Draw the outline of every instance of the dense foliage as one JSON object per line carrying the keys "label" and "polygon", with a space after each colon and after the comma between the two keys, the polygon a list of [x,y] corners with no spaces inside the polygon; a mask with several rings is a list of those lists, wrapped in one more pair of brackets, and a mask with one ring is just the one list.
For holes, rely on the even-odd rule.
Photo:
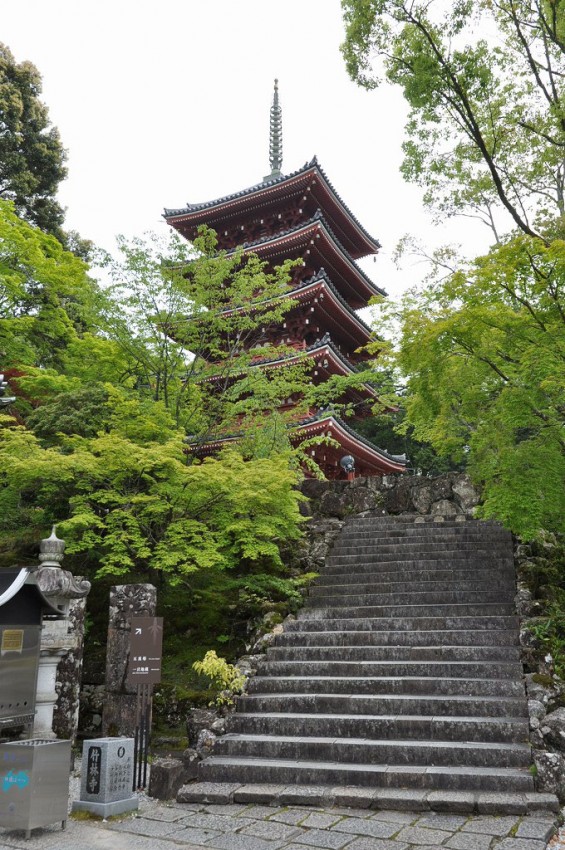
{"label": "dense foliage", "polygon": [[[250,396],[247,376],[230,362],[248,334],[283,309],[284,299],[279,297],[275,307],[242,310],[235,316],[221,312],[225,299],[280,296],[286,281],[286,269],[267,275],[256,258],[213,256],[216,247],[208,233],[193,252],[173,239],[168,246],[123,245],[124,263],[112,266],[113,284],[102,291],[87,275],[86,266],[53,238],[19,219],[9,204],[0,201],[2,306],[1,347],[5,371],[18,398],[0,433],[0,467],[3,471],[0,501],[5,555],[24,554],[52,522],[59,522],[71,553],[83,553],[98,575],[147,576],[163,571],[175,579],[199,569],[220,570],[254,564],[259,570],[280,565],[278,541],[299,535],[298,497],[293,487],[297,477],[284,427],[270,452],[259,439],[260,451],[253,452],[257,417],[277,405],[280,397],[273,385],[287,395],[290,381],[296,391],[299,376],[280,370],[268,392],[259,392],[261,407]],[[187,431],[202,439],[237,426],[238,430],[250,435],[244,443],[248,464],[237,447],[202,462],[187,448]],[[210,380],[209,357],[217,359],[224,381],[222,387]],[[269,379],[257,371],[256,386]]]}
{"label": "dense foliage", "polygon": [[40,98],[42,88],[40,75],[36,67],[28,61],[17,63],[9,48],[0,43],[0,118],[2,129],[0,136],[0,198],[13,201],[19,214],[48,233],[64,238],[62,228],[64,212],[55,197],[59,183],[66,177],[65,161],[66,157],[58,131],[50,123],[47,108]]}
{"label": "dense foliage", "polygon": [[458,213],[479,217],[496,233],[508,222],[530,236],[541,234],[541,220],[558,218],[565,213],[565,171],[563,161],[565,134],[563,91],[565,12],[562,3],[539,0],[462,0],[449,4],[432,0],[342,0],[346,29],[343,53],[351,77],[366,88],[377,86],[382,76],[401,87],[410,109],[404,146],[403,175],[426,188],[425,201],[441,217]]}
{"label": "dense foliage", "polygon": [[496,243],[487,255],[468,264],[446,247],[432,256],[432,275],[406,295],[399,306],[384,309],[378,330],[389,338],[401,327],[397,346],[381,346],[381,365],[404,378],[403,404],[406,414],[401,429],[459,463],[467,461],[470,473],[483,490],[483,515],[497,518],[525,538],[538,537],[544,529],[563,530],[565,322],[564,203],[565,97],[565,10],[561,4],[522,0],[444,3],[396,0],[342,0],[347,31],[343,51],[350,75],[364,87],[375,87],[381,74],[401,88],[410,107],[404,150],[403,174],[425,188],[425,201],[438,217],[460,214],[479,218],[490,227]]}
{"label": "dense foliage", "polygon": [[542,240],[521,235],[508,240],[460,271],[405,298],[398,308],[389,308],[401,325],[401,340],[391,359],[407,376],[406,417],[416,437],[429,442],[440,453],[460,461],[467,457],[469,473],[483,488],[483,516],[496,517],[527,540],[545,529],[557,531],[563,528],[565,467],[563,425],[565,389],[565,321],[559,295],[565,281],[565,242],[555,241],[547,247]]}

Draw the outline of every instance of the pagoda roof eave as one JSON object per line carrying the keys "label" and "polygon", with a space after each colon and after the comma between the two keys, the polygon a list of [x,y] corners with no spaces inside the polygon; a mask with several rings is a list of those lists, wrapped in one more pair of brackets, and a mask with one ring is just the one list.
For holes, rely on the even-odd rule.
{"label": "pagoda roof eave", "polygon": [[[318,357],[327,357],[333,368],[334,374],[340,373],[344,376],[354,375],[357,371],[327,336],[306,348],[270,359],[258,359],[249,364],[249,368],[268,367],[274,368],[292,365],[305,358],[314,359]],[[366,392],[368,397],[377,399],[378,395],[375,389],[369,384],[365,383],[355,388],[359,393]],[[210,375],[205,381],[213,381],[217,379],[215,375]]]}
{"label": "pagoda roof eave", "polygon": [[317,416],[311,420],[300,423],[294,430],[309,436],[316,436],[322,433],[335,439],[357,459],[363,460],[366,465],[370,466],[384,474],[400,472],[406,472],[406,456],[393,455],[375,446],[348,426],[339,418],[330,414],[324,417]]}
{"label": "pagoda roof eave", "polygon": [[[304,300],[310,295],[322,291],[329,299],[341,316],[345,318],[353,324],[358,332],[362,333],[365,342],[375,338],[373,331],[357,314],[338,291],[322,267],[316,274],[279,296],[276,300],[286,299],[299,301]],[[231,315],[244,308],[229,308],[221,311],[222,315]],[[273,299],[258,302],[257,307],[270,303]]]}
{"label": "pagoda roof eave", "polygon": [[[407,458],[403,455],[393,455],[375,446],[348,426],[340,419],[332,414],[322,414],[291,426],[293,442],[306,437],[319,436],[328,436],[338,441],[342,447],[356,459],[362,462],[380,474],[402,473],[406,471]],[[203,446],[208,452],[212,452],[224,446],[238,441],[241,435],[231,434],[213,440]]]}
{"label": "pagoda roof eave", "polygon": [[311,290],[315,290],[321,288],[340,312],[344,314],[352,321],[368,340],[374,337],[373,331],[354,311],[340,294],[323,268],[311,278],[304,282],[299,286],[289,292],[288,297],[291,298],[296,297],[300,298],[301,295],[306,294]]}
{"label": "pagoda roof eave", "polygon": [[[290,365],[297,362],[305,357],[309,358],[313,358],[325,356],[329,358],[335,370],[345,375],[352,375],[356,373],[354,366],[344,357],[331,340],[326,338],[317,341],[303,350],[299,350],[296,354],[291,353],[287,356],[266,360],[261,359],[249,365],[254,367],[261,366],[266,366],[275,367],[283,365]],[[377,394],[373,387],[365,383],[361,387],[372,397],[377,399]]]}
{"label": "pagoda roof eave", "polygon": [[364,294],[358,296],[366,303],[371,297],[376,296],[386,297],[386,291],[375,285],[346,250],[336,237],[319,211],[309,221],[275,235],[269,235],[250,243],[244,243],[243,248],[246,252],[256,253],[260,256],[265,253],[275,256],[288,256],[288,250],[292,248],[292,243],[296,244],[307,241],[316,231],[325,238],[328,247],[341,257],[354,274],[356,279],[365,290]]}
{"label": "pagoda roof eave", "polygon": [[163,216],[169,225],[176,226],[183,222],[196,224],[201,223],[213,212],[220,215],[233,213],[250,205],[250,202],[269,199],[271,201],[292,191],[301,191],[302,185],[306,186],[314,179],[318,179],[323,190],[324,198],[338,218],[342,217],[350,224],[350,230],[354,231],[358,246],[357,255],[361,256],[378,252],[381,246],[378,240],[370,235],[344,202],[335,189],[315,157],[301,168],[290,174],[264,181],[247,188],[211,201],[187,205],[183,208],[165,208]]}

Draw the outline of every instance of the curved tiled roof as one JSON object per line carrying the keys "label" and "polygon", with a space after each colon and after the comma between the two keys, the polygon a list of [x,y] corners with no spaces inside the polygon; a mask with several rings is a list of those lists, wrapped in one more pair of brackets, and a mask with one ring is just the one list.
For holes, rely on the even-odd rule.
{"label": "curved tiled roof", "polygon": [[326,419],[332,420],[357,442],[362,444],[366,447],[380,456],[392,462],[402,466],[406,466],[407,460],[406,455],[397,455],[391,454],[384,450],[379,448],[365,438],[360,435],[340,418],[329,412],[322,412],[314,416],[300,421],[299,427],[304,427],[318,422],[322,422]]}
{"label": "curved tiled roof", "polygon": [[323,180],[327,187],[347,216],[368,242],[372,243],[376,252],[381,246],[379,241],[370,235],[345,203],[321,167],[315,156],[301,168],[290,174],[263,181],[245,189],[210,201],[193,204],[188,203],[184,208],[165,208],[163,214],[166,219],[212,209],[217,206],[249,197],[254,194],[291,180],[314,169]]}
{"label": "curved tiled roof", "polygon": [[378,295],[386,297],[387,293],[375,284],[361,268],[342,244],[333,231],[324,217],[322,211],[318,209],[311,218],[300,224],[274,234],[268,234],[250,243],[246,242],[242,243],[242,248],[247,251],[252,251],[271,242],[274,243],[281,239],[287,238],[319,222],[325,230],[332,241],[343,255],[346,260],[366,283],[368,288]]}
{"label": "curved tiled roof", "polygon": [[[295,294],[299,294],[304,290],[317,283],[324,283],[333,296],[340,305],[351,318],[366,331],[368,335],[374,336],[373,332],[369,325],[351,308],[332,282],[329,276],[322,266],[318,271],[309,278],[277,297],[279,299],[292,299]],[[222,314],[229,314],[235,312],[237,308],[228,307],[221,311]],[[267,304],[274,299],[262,299],[256,302],[256,306]]]}
{"label": "curved tiled roof", "polygon": [[368,334],[373,334],[372,330],[357,314],[348,304],[332,282],[329,276],[322,266],[312,277],[304,281],[298,286],[290,290],[287,297],[292,297],[293,294],[298,292],[319,281],[323,280],[335,298],[346,311],[350,315],[354,318],[356,322],[366,330]]}
{"label": "curved tiled roof", "polygon": [[[287,427],[292,430],[300,430],[328,421],[335,427],[340,428],[356,442],[372,453],[398,467],[399,471],[406,468],[407,462],[406,455],[394,455],[376,446],[368,440],[360,435],[340,418],[328,411],[321,411],[314,416],[309,417]],[[215,447],[224,443],[236,441],[240,438],[241,433],[237,432],[219,437],[202,447],[211,450]],[[186,441],[191,444],[189,437]]]}
{"label": "curved tiled roof", "polygon": [[[348,360],[332,341],[330,336],[327,332],[322,338],[317,340],[305,348],[296,350],[296,352],[291,351],[281,357],[258,359],[253,361],[252,366],[280,363],[298,358],[314,353],[317,349],[329,348],[333,353],[337,360],[341,362],[343,366],[352,373],[365,370]],[[370,391],[374,392],[372,387]]]}

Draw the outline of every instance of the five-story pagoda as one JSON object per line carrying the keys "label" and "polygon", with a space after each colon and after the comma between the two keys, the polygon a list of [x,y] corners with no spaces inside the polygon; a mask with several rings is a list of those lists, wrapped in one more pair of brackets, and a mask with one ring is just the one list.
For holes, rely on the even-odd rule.
{"label": "five-story pagoda", "polygon": [[[354,373],[365,356],[360,351],[371,339],[371,330],[355,312],[367,305],[372,296],[386,294],[369,279],[356,262],[360,258],[377,252],[380,246],[366,231],[339,197],[315,158],[297,171],[286,176],[282,174],[282,122],[276,80],[270,125],[270,173],[261,183],[239,192],[210,202],[189,205],[181,209],[165,209],[166,222],[190,241],[194,240],[199,226],[206,225],[217,232],[218,248],[229,251],[239,246],[257,255],[272,268],[289,258],[299,261],[294,270],[289,292],[293,305],[280,326],[264,328],[264,346],[284,345],[294,350],[291,359],[306,357],[312,362],[311,377],[316,385],[334,375],[348,376]],[[315,436],[332,437],[332,443],[315,445],[309,453],[329,479],[346,475],[341,461],[346,455],[354,458],[356,475],[381,475],[405,470],[405,457],[391,455],[369,443],[330,411],[310,410],[293,428],[291,440],[296,443]],[[347,390],[345,398],[361,416],[369,411],[376,392],[369,384]],[[261,363],[276,364],[267,357]]]}

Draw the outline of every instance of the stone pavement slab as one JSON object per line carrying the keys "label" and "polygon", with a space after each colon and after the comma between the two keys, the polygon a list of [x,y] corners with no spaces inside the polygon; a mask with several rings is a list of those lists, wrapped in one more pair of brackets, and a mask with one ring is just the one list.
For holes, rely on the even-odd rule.
{"label": "stone pavement slab", "polygon": [[324,829],[330,828],[341,820],[341,815],[332,810],[332,813],[315,812],[304,819],[301,823],[302,827]]}
{"label": "stone pavement slab", "polygon": [[377,837],[380,838],[389,838],[399,831],[399,825],[394,823],[389,823],[372,819],[344,818],[333,826],[331,832],[335,831],[344,832],[356,835]]}
{"label": "stone pavement slab", "polygon": [[256,837],[265,838],[271,840],[290,840],[290,837],[299,842],[301,836],[306,831],[299,827],[282,823],[278,823],[271,820],[263,820],[261,821],[256,821],[242,829],[240,834],[249,835]]}
{"label": "stone pavement slab", "polygon": [[406,826],[399,832],[397,836],[400,841],[404,841],[412,844],[425,846],[436,845],[441,845],[445,841],[451,837],[452,833],[444,830],[430,829],[424,827],[420,827],[419,822],[414,826]]}
{"label": "stone pavement slab", "polygon": [[[142,798],[139,811],[135,816],[127,815],[106,821],[69,818],[67,830],[62,831],[59,825],[33,831],[31,841],[26,841],[23,832],[0,830],[0,850],[319,850],[547,850],[547,842],[554,830],[553,816],[542,811],[529,815],[468,815],[445,812],[337,807],[282,805],[208,803],[168,804]],[[565,850],[561,837],[550,840],[549,850]],[[211,795],[218,799],[212,788]]]}
{"label": "stone pavement slab", "polygon": [[299,839],[300,844],[310,847],[323,848],[327,850],[340,850],[351,841],[353,836],[350,834],[339,833],[331,831],[314,829],[306,831]]}
{"label": "stone pavement slab", "polygon": [[351,844],[348,845],[347,850],[413,850],[408,844],[398,841],[369,838],[368,836],[355,839]]}
{"label": "stone pavement slab", "polygon": [[491,835],[483,835],[475,833],[467,833],[457,832],[446,842],[445,846],[451,850],[489,850],[493,840]]}
{"label": "stone pavement slab", "polygon": [[506,816],[498,817],[485,815],[472,818],[462,827],[462,831],[467,831],[481,833],[496,836],[506,836],[519,825],[520,819],[513,816]]}
{"label": "stone pavement slab", "polygon": [[554,831],[554,826],[552,822],[545,820],[527,819],[529,820],[522,821],[516,832],[516,838],[530,838],[544,841],[548,841]]}

